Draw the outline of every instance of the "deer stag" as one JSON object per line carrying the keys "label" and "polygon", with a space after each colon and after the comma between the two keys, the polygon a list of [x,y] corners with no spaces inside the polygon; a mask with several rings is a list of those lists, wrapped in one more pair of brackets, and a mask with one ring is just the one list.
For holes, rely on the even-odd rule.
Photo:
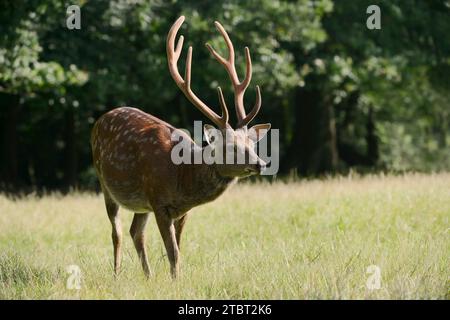
{"label": "deer stag", "polygon": [[[111,110],[98,119],[92,130],[91,143],[94,164],[104,196],[107,213],[112,226],[112,239],[114,251],[114,268],[117,275],[121,262],[122,229],[118,213],[119,205],[135,213],[130,230],[133,241],[145,274],[150,275],[145,244],[145,228],[150,212],[154,212],[157,224],[166,249],[171,268],[171,274],[175,278],[178,273],[180,239],[189,209],[215,199],[225,191],[237,178],[261,173],[266,164],[254,151],[254,145],[270,128],[270,124],[257,125],[248,131],[247,124],[257,115],[261,105],[260,89],[256,86],[257,100],[252,110],[247,116],[244,107],[244,93],[250,82],[252,73],[252,66],[249,49],[245,47],[246,61],[246,75],[244,81],[240,82],[234,64],[234,48],[229,36],[219,22],[214,23],[225,40],[228,50],[228,59],[223,58],[209,44],[205,45],[218,62],[224,66],[234,87],[235,106],[238,122],[235,130],[228,123],[229,115],[221,89],[217,88],[222,112],[220,117],[194,94],[191,88],[191,75],[192,47],[188,48],[184,79],[179,73],[177,63],[181,53],[184,36],[180,36],[175,48],[175,39],[178,31],[184,21],[184,15],[175,21],[168,34],[166,45],[169,71],[176,84],[193,105],[197,108],[219,128],[220,132],[227,132],[225,140],[212,148],[232,148],[237,153],[249,160],[242,164],[174,164],[171,158],[171,151],[176,143],[170,137],[176,130],[185,135],[192,147],[193,152],[202,152],[202,147],[198,145],[186,134],[167,123],[151,115],[134,108],[122,107]],[[204,131],[207,142],[211,145],[211,133],[214,127],[205,124]]]}

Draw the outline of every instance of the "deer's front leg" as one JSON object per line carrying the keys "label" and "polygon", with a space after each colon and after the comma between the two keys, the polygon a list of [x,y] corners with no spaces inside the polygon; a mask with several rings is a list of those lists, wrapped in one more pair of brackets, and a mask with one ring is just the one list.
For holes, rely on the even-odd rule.
{"label": "deer's front leg", "polygon": [[167,253],[171,268],[171,274],[174,279],[178,276],[179,266],[178,268],[179,252],[176,237],[174,224],[174,220],[168,214],[167,210],[163,209],[158,209],[160,210],[155,210],[155,215],[156,221],[164,243]]}
{"label": "deer's front leg", "polygon": [[180,249],[180,245],[181,237],[182,232],[187,219],[187,215],[189,215],[186,213],[180,218],[174,222],[176,238],[178,249]]}

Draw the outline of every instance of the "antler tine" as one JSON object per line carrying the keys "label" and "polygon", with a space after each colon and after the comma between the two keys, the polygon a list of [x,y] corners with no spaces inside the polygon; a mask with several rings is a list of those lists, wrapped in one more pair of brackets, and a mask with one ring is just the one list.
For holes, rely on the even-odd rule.
{"label": "antler tine", "polygon": [[207,43],[205,45],[207,48],[219,62],[220,63],[221,63],[226,69],[229,63],[229,62],[221,56]]}
{"label": "antler tine", "polygon": [[219,63],[223,65],[227,72],[233,85],[235,100],[235,108],[238,121],[238,128],[246,126],[256,115],[259,112],[261,104],[261,97],[259,87],[257,87],[257,100],[254,107],[249,115],[246,116],[244,105],[244,96],[246,89],[247,89],[252,77],[252,63],[249,48],[245,46],[246,66],[246,74],[244,80],[240,83],[235,66],[235,54],[233,45],[226,31],[220,23],[216,21],[215,24],[216,27],[223,37],[228,48],[228,59],[226,59],[220,55],[206,42],[206,46],[211,53]]}
{"label": "antler tine", "polygon": [[214,22],[214,23],[216,27],[221,34],[225,41],[228,48],[229,52],[228,60],[230,64],[234,64],[235,56],[235,54],[234,47],[230,38],[228,34],[222,25],[217,21]]}
{"label": "antler tine", "polygon": [[221,24],[217,21],[215,21],[215,25],[218,30],[221,34],[225,41],[228,49],[228,59],[226,59],[219,54],[214,50],[210,44],[206,43],[205,45],[218,62],[222,64],[228,73],[233,85],[236,89],[240,83],[236,72],[234,63],[235,59],[235,54],[233,45],[230,38],[229,38],[228,34]]}
{"label": "antler tine", "polygon": [[241,87],[245,90],[248,86],[251,81],[252,75],[252,64],[251,60],[250,51],[248,47],[245,47],[246,63],[246,75],[244,79],[241,84]]}
{"label": "antler tine", "polygon": [[189,93],[191,90],[191,73],[192,55],[192,46],[189,46],[186,60],[185,71],[185,79],[186,89]]}
{"label": "antler tine", "polygon": [[251,122],[258,113],[260,109],[262,102],[260,90],[260,88],[257,84],[256,89],[256,101],[254,106],[252,110],[245,118],[238,122],[238,123],[237,127],[240,128],[247,126],[248,123]]}
{"label": "antler tine", "polygon": [[220,85],[217,89],[218,91],[219,101],[221,106],[222,112],[222,118],[224,118],[224,122],[227,123],[228,123],[229,117],[228,109],[227,108],[223,94]]}
{"label": "antler tine", "polygon": [[175,39],[178,32],[185,19],[185,16],[180,16],[175,22],[169,31],[166,42],[166,49],[170,74],[179,88],[192,103],[206,116],[220,128],[227,128],[229,116],[220,88],[218,88],[219,92],[219,96],[222,112],[222,116],[220,117],[195,95],[191,89],[191,77],[192,55],[192,46],[189,47],[186,60],[185,73],[185,78],[183,79],[178,70],[177,62],[181,54],[184,39],[181,35],[175,49]]}
{"label": "antler tine", "polygon": [[175,41],[176,36],[179,30],[185,19],[185,16],[180,16],[174,23],[169,31],[168,36],[166,42],[166,51],[168,59],[169,70],[176,83],[181,89],[180,84],[184,83],[182,78],[178,71],[177,64],[179,58],[181,53],[183,41],[185,37],[181,36],[177,44],[176,49],[174,49]]}
{"label": "antler tine", "polygon": [[177,43],[177,45],[175,51],[175,59],[177,62],[180,56],[184,40],[184,39],[183,35],[181,35]]}

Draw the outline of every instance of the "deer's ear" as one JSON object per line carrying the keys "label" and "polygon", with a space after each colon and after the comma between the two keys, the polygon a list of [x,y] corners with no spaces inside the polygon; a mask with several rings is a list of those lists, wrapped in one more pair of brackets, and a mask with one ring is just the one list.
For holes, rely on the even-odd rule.
{"label": "deer's ear", "polygon": [[255,143],[262,139],[267,133],[270,129],[271,128],[271,124],[269,123],[265,123],[267,124],[259,124],[252,127],[248,130],[248,137]]}
{"label": "deer's ear", "polygon": [[205,124],[203,128],[205,138],[208,144],[210,144],[214,142],[215,141],[217,137],[217,133],[218,129],[217,129],[211,125],[207,124]]}

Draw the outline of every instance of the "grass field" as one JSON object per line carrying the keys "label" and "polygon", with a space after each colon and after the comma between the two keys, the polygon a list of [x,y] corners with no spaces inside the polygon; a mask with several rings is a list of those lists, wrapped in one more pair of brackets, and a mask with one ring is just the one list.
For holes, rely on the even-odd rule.
{"label": "grass field", "polygon": [[[233,187],[215,202],[193,209],[184,232],[181,247],[181,277],[175,281],[170,279],[168,260],[153,216],[147,228],[147,243],[153,275],[148,281],[144,277],[128,232],[132,214],[120,209],[124,228],[124,254],[121,274],[115,280],[112,270],[111,228],[104,207],[101,195],[80,193],[63,196],[55,194],[39,198],[31,196],[18,200],[12,200],[0,195],[0,299],[7,299],[189,299],[248,299],[449,299],[450,277],[450,174],[428,175],[411,174],[397,177],[376,176],[351,177],[284,183],[241,183]],[[81,290],[66,289],[69,275],[66,269],[70,265],[78,265],[82,274]],[[366,272],[370,265],[378,266],[381,273],[381,289],[368,290],[366,283],[371,274]]]}

